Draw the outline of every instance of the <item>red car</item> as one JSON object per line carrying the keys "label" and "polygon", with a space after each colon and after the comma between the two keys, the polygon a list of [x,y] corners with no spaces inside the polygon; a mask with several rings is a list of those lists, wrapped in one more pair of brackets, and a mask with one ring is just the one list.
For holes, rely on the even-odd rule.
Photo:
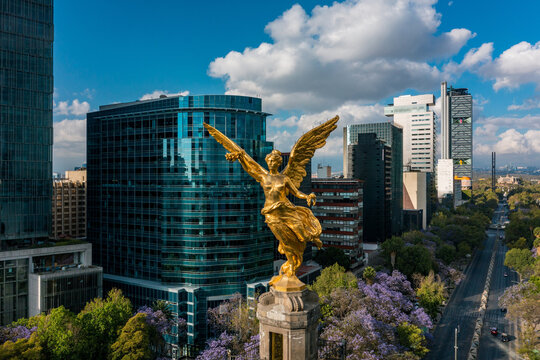
{"label": "red car", "polygon": [[490,330],[490,332],[493,336],[497,336],[498,334],[498,329],[496,327],[492,327]]}

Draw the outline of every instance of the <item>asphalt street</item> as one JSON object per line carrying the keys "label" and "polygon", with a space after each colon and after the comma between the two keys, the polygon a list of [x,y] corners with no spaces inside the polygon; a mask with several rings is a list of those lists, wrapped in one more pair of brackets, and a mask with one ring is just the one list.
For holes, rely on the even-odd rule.
{"label": "asphalt street", "polygon": [[[504,266],[504,260],[507,249],[507,247],[501,244],[498,248],[493,271],[490,290],[479,349],[478,350],[478,359],[483,360],[514,359],[521,359],[517,353],[517,342],[516,337],[518,333],[517,324],[513,321],[507,320],[498,305],[498,299],[503,293],[506,288],[518,283],[518,274]],[[510,342],[502,342],[501,335],[503,332],[508,334]],[[490,335],[490,329],[496,327],[499,333],[497,336]],[[503,235],[503,230],[499,230],[499,235]],[[506,272],[507,276],[503,276]]]}
{"label": "asphalt street", "polygon": [[[455,335],[455,329],[458,328],[457,344],[458,348],[457,359],[466,359],[470,348],[476,320],[479,315],[480,300],[484,287],[492,251],[497,237],[502,234],[502,230],[493,230],[489,229],[487,235],[483,249],[477,251],[465,272],[465,278],[454,291],[433,334],[434,340],[426,359],[441,360],[446,359],[451,360],[455,359],[454,347]],[[496,256],[487,311],[478,354],[480,359],[511,359],[509,353],[515,354],[515,335],[517,331],[514,326],[506,321],[497,304],[498,297],[502,294],[505,288],[512,285],[512,281],[517,281],[516,274],[503,266],[506,248],[499,244]],[[505,330],[511,337],[512,342],[502,343],[500,336],[494,337],[488,332],[491,325]],[[499,205],[498,211],[495,215],[493,221],[497,222],[503,213],[502,205]],[[509,277],[503,277],[505,271]]]}

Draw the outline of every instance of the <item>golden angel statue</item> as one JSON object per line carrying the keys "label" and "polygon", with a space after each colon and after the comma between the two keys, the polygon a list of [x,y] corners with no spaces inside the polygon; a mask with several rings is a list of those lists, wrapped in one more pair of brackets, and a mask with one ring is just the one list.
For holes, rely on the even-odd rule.
{"label": "golden angel statue", "polygon": [[282,266],[279,275],[273,277],[270,283],[276,290],[285,291],[300,291],[306,287],[296,276],[296,271],[302,262],[307,241],[311,241],[319,248],[323,247],[319,238],[322,230],[319,221],[308,208],[294,205],[286,197],[290,193],[299,198],[307,201],[308,206],[315,204],[316,198],[314,193],[308,195],[297,190],[306,174],[305,167],[314,154],[315,150],[324,146],[329,135],[336,128],[339,115],[335,117],[309,131],[298,140],[291,151],[288,164],[280,174],[278,169],[282,162],[281,152],[274,150],[264,158],[268,165],[268,171],[254,160],[239,146],[215,128],[205,123],[205,127],[213,137],[229,151],[225,156],[231,162],[238,160],[245,171],[261,184],[265,195],[265,203],[261,212],[265,217],[265,221],[273,233],[279,241],[278,251],[286,256],[287,260]]}

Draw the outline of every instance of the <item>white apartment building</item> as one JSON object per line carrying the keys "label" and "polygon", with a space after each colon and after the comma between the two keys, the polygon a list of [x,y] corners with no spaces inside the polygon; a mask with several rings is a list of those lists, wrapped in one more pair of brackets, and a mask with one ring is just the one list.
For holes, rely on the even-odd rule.
{"label": "white apartment building", "polygon": [[435,105],[435,97],[431,94],[424,94],[415,96],[405,95],[394,98],[394,103],[384,107],[384,116],[393,117],[394,124],[400,125],[403,129],[403,165],[412,171],[430,172],[434,172],[435,150],[435,114],[431,107]]}

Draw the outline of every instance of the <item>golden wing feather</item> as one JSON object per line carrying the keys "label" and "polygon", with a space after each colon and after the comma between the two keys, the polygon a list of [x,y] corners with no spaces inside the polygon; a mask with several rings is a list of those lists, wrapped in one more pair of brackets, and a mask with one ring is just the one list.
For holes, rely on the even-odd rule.
{"label": "golden wing feather", "polygon": [[244,167],[248,173],[258,179],[260,174],[266,174],[267,170],[265,169],[246,153],[242,148],[229,138],[218,130],[207,123],[202,123],[211,136],[227,150],[231,153],[235,153],[237,152],[242,153],[242,159],[239,159],[241,163],[246,165],[249,168]]}
{"label": "golden wing feather", "polygon": [[206,123],[202,123],[211,136],[215,138],[216,141],[223,145],[223,147],[227,150],[232,153],[235,152],[239,152],[243,151],[243,149],[218,130]]}
{"label": "golden wing feather", "polygon": [[291,151],[288,163],[282,174],[288,176],[292,181],[294,185],[298,188],[306,174],[305,167],[313,156],[316,149],[323,147],[326,143],[326,140],[332,131],[336,129],[339,117],[337,114],[335,117],[309,131],[300,137]]}

